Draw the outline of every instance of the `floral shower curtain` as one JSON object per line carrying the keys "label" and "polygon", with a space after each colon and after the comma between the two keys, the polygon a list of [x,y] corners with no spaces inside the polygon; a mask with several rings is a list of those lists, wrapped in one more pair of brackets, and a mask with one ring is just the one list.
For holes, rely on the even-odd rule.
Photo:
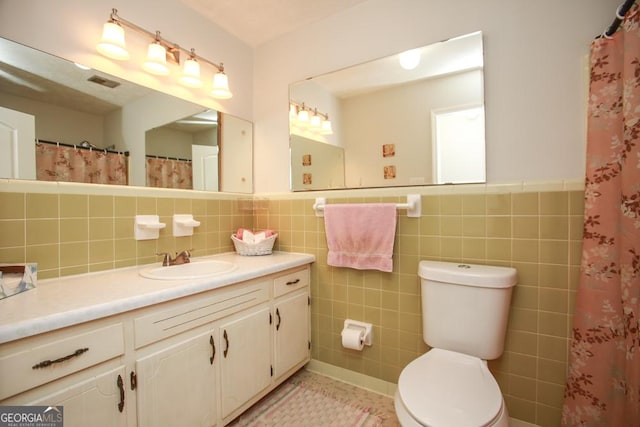
{"label": "floral shower curtain", "polygon": [[146,159],[146,185],[149,187],[171,188],[178,189],[193,189],[192,176],[192,162],[188,160],[148,157]]}
{"label": "floral shower curtain", "polygon": [[36,148],[36,174],[38,180],[49,181],[57,181],[123,185],[128,185],[128,157],[122,153],[107,152],[100,150],[92,150],[42,143],[37,143]]}
{"label": "floral shower curtain", "polygon": [[585,216],[580,284],[577,291],[568,374],[562,418],[563,426],[640,426],[640,146],[640,10],[637,3],[627,14],[619,30],[610,38],[599,38],[592,42],[588,116],[587,167],[585,187]]}

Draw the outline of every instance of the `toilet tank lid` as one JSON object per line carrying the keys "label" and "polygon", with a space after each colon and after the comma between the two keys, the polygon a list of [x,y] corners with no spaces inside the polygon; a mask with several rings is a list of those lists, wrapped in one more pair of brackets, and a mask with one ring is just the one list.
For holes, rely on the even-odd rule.
{"label": "toilet tank lid", "polygon": [[424,279],[442,282],[471,286],[495,288],[506,288],[514,286],[517,281],[517,272],[514,268],[510,267],[493,266],[450,262],[428,261],[421,261],[419,264],[419,276]]}

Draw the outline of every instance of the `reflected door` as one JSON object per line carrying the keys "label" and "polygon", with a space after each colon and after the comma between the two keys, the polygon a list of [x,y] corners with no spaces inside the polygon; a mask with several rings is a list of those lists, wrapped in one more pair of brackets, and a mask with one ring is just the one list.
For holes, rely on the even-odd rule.
{"label": "reflected door", "polygon": [[193,185],[193,190],[218,191],[218,146],[205,146],[192,144],[192,151]]}
{"label": "reflected door", "polygon": [[484,107],[478,107],[432,112],[433,145],[434,153],[433,160],[434,182],[438,184],[472,183],[485,181],[485,163],[484,158],[485,146]]}
{"label": "reflected door", "polygon": [[28,114],[6,108],[0,107],[0,178],[25,179],[36,179],[35,162],[35,117]]}

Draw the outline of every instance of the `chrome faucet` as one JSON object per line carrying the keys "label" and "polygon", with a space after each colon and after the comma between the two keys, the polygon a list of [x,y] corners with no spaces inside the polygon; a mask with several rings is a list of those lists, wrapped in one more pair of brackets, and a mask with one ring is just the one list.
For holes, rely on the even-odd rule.
{"label": "chrome faucet", "polygon": [[167,266],[178,265],[188,263],[190,262],[191,250],[184,250],[178,254],[173,259],[168,252],[158,253],[155,255],[163,256],[163,260],[162,265]]}

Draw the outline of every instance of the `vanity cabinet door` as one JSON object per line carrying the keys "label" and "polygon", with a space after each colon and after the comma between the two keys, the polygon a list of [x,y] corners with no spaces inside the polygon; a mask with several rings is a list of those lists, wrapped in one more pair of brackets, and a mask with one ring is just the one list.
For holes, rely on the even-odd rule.
{"label": "vanity cabinet door", "polygon": [[275,318],[273,327],[275,348],[275,377],[277,378],[294,368],[308,361],[310,357],[310,332],[309,327],[310,323],[309,296],[308,287],[292,294],[287,295],[276,300],[274,307]]}
{"label": "vanity cabinet door", "polygon": [[212,426],[216,424],[217,418],[216,383],[216,366],[220,357],[219,343],[216,338],[216,331],[212,328],[203,333],[194,334],[184,333],[185,338],[176,340],[172,346],[158,346],[159,350],[136,360],[137,412],[139,426]]}
{"label": "vanity cabinet door", "polygon": [[[125,370],[124,365],[104,372],[98,373],[90,378],[63,384],[62,380],[49,384],[47,388],[59,389],[49,394],[44,391],[44,396],[33,399],[9,399],[1,403],[4,405],[14,405],[63,406],[64,427],[76,427],[95,426],[100,427],[127,426],[126,417],[130,402],[125,385]],[[29,392],[39,394],[39,388]]]}
{"label": "vanity cabinet door", "polygon": [[271,363],[271,341],[270,306],[262,307],[246,311],[223,321],[219,325],[221,363],[220,377],[222,418],[225,419],[235,411],[270,385],[272,372]]}

